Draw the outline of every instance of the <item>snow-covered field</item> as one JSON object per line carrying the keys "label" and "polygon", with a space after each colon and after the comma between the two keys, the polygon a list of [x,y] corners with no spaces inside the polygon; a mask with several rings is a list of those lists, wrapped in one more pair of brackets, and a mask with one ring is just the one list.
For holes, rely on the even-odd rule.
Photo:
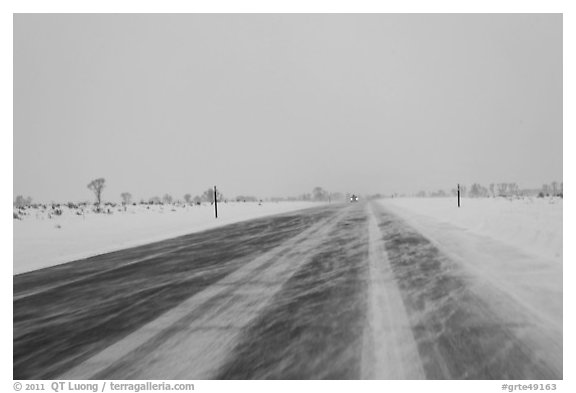
{"label": "snow-covered field", "polygon": [[80,210],[61,207],[62,214],[48,217],[49,210],[44,211],[32,209],[20,220],[13,219],[14,250],[13,255],[13,275],[128,247],[135,246],[250,219],[318,206],[316,202],[266,202],[261,205],[252,201],[247,203],[222,203],[218,205],[219,218],[215,220],[213,206],[206,204],[199,206],[180,206],[144,205],[128,206],[126,213],[119,207],[111,209],[113,214],[98,214],[88,211],[83,214],[78,214]]}
{"label": "snow-covered field", "polygon": [[[206,204],[199,206],[180,206],[144,205],[128,206],[126,213],[119,207],[111,209],[114,214],[96,214],[87,210],[82,216],[78,214],[79,210],[62,207],[62,215],[48,218],[49,209],[43,212],[35,209],[29,210],[22,220],[13,220],[14,248],[13,275],[102,253],[147,243],[249,219],[301,209],[318,205],[311,202],[271,202],[260,205],[256,203],[223,203],[219,205],[219,219],[214,219],[213,206]],[[398,198],[381,200],[384,206],[408,220],[431,220],[456,226],[472,233],[485,236],[512,246],[530,254],[562,262],[562,216],[563,200],[558,198],[530,198],[511,200],[503,198],[463,199],[462,207],[458,209],[453,198]]]}
{"label": "snow-covered field", "polygon": [[517,248],[527,253],[547,258],[558,262],[562,262],[562,253],[563,237],[562,224],[563,198],[530,198],[518,199],[492,198],[462,199],[461,208],[457,208],[457,201],[453,198],[399,198],[381,200],[382,204],[405,219],[422,221],[427,219],[442,223],[450,224],[475,234],[482,235]]}

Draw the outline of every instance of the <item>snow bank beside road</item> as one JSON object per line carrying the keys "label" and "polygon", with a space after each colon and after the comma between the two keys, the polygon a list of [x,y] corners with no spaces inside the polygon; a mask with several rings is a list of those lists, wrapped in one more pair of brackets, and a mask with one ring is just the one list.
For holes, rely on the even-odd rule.
{"label": "snow bank beside road", "polygon": [[445,222],[483,236],[489,237],[529,253],[562,262],[562,222],[563,200],[559,198],[530,198],[511,200],[504,198],[462,199],[462,208],[457,208],[455,198],[399,198],[397,199],[384,199],[379,202],[385,207],[402,216],[411,216],[416,215],[428,217],[440,222]]}
{"label": "snow bank beside road", "polygon": [[179,207],[175,206],[151,206],[148,210],[146,205],[129,206],[125,213],[114,210],[114,214],[95,214],[77,215],[75,210],[64,207],[61,215],[48,219],[46,214],[32,212],[22,220],[14,220],[13,227],[14,246],[13,265],[13,274],[17,274],[125,248],[153,242],[250,219],[313,207],[320,204],[311,202],[268,202],[261,205],[254,203],[223,203],[218,205],[219,219],[214,218],[213,205]]}

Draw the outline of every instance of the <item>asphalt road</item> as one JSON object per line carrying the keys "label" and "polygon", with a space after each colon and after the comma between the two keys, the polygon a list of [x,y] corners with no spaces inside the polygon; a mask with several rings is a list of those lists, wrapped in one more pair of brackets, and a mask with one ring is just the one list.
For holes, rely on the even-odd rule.
{"label": "asphalt road", "polygon": [[526,311],[516,299],[494,289],[488,279],[475,277],[398,217],[369,202],[341,205],[332,205],[249,221],[14,276],[13,365],[14,379],[448,379],[562,379],[562,332],[550,333],[544,321]]}

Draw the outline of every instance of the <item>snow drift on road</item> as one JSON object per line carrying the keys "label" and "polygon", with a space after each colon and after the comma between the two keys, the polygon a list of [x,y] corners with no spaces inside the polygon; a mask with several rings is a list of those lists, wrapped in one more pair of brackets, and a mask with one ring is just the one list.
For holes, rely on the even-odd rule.
{"label": "snow drift on road", "polygon": [[47,213],[33,209],[21,220],[14,220],[13,227],[14,244],[13,267],[13,274],[18,274],[78,259],[187,234],[245,220],[317,206],[316,202],[272,202],[260,204],[250,203],[223,203],[218,205],[219,218],[215,220],[213,206],[207,204],[200,206],[149,206],[145,205],[129,206],[126,212],[114,209],[112,214],[96,214],[88,211],[83,215],[77,214],[79,210],[62,207],[62,215],[49,218]]}

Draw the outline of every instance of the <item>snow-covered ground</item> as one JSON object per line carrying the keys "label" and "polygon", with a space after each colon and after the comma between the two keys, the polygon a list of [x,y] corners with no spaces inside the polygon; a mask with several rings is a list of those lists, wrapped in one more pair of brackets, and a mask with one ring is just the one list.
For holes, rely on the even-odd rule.
{"label": "snow-covered ground", "polygon": [[380,201],[384,206],[406,219],[419,220],[426,218],[432,219],[440,223],[447,223],[479,235],[482,235],[517,248],[527,253],[562,262],[563,228],[562,224],[563,198],[531,198],[517,199],[493,198],[463,199],[459,209],[455,198],[399,198],[397,199],[385,199]]}
{"label": "snow-covered ground", "polygon": [[[58,379],[280,379],[284,378],[317,379],[336,377],[355,379],[561,379],[563,375],[563,327],[562,264],[548,258],[527,254],[523,249],[398,205],[429,207],[441,203],[430,200],[402,201],[382,200],[293,213],[308,217],[304,220],[266,220],[254,229],[250,225],[221,228],[221,236],[215,243],[200,236],[170,251],[160,250],[148,261],[148,250],[134,256],[130,250],[98,258],[106,268],[101,271],[87,270],[80,264],[71,264],[64,274],[43,274],[15,277],[15,374],[21,378],[39,379],[53,375]],[[498,206],[509,212],[514,205],[500,205],[502,201],[486,200],[477,205],[489,213]],[[245,251],[247,230],[261,250]],[[75,327],[73,337],[66,333],[69,326]],[[51,307],[44,307],[48,295]],[[42,346],[32,345],[41,338]]]}
{"label": "snow-covered ground", "polygon": [[318,206],[316,202],[265,202],[260,205],[254,202],[239,203],[222,203],[218,205],[219,218],[215,220],[213,206],[206,204],[199,206],[178,206],[144,205],[128,206],[126,213],[121,207],[110,208],[112,214],[97,214],[87,210],[83,215],[80,209],[71,209],[61,206],[62,214],[49,217],[50,207],[44,211],[30,208],[21,220],[13,219],[13,230],[14,245],[13,262],[13,275],[128,247],[140,245],[245,220]]}

